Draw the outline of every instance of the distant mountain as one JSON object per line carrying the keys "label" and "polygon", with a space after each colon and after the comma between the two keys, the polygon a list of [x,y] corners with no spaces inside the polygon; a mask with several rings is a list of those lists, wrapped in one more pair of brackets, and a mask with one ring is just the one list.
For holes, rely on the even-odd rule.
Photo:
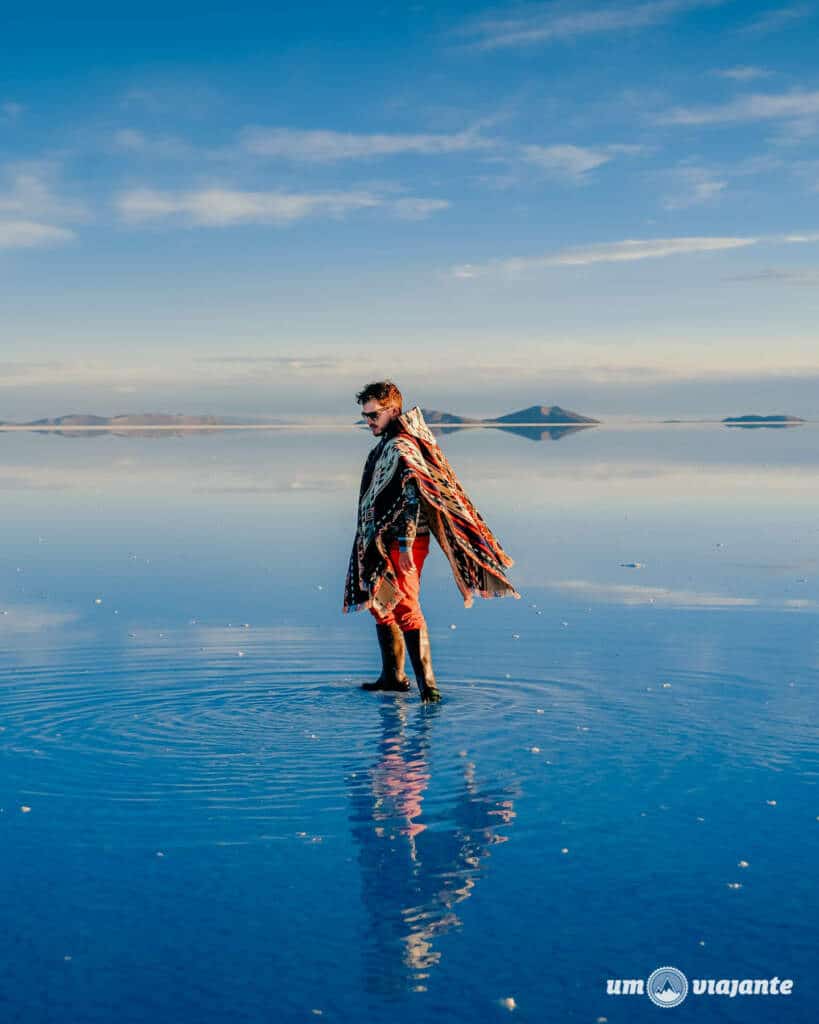
{"label": "distant mountain", "polygon": [[763,416],[751,414],[741,416],[724,418],[721,422],[729,427],[751,429],[771,428],[775,429],[794,427],[806,422],[802,418],[786,415],[777,415]]}
{"label": "distant mountain", "polygon": [[598,420],[584,416],[556,405],[552,406],[535,405],[524,409],[488,420],[483,422],[518,424],[597,424]]}
{"label": "distant mountain", "polygon": [[752,414],[735,417],[727,417],[722,420],[723,423],[755,424],[774,423],[801,423],[806,421],[801,418],[788,415],[772,415],[764,416]]}
{"label": "distant mountain", "polygon": [[462,416],[447,412],[422,408],[421,411],[426,422],[432,426],[453,426],[461,424],[471,425],[508,424],[544,425],[595,424],[599,421],[557,406],[536,405],[497,417],[484,419]]}
{"label": "distant mountain", "polygon": [[472,426],[492,427],[536,441],[556,440],[594,425],[600,422],[558,406],[547,406],[537,405],[491,419],[479,419],[436,410],[422,408],[421,412],[429,426],[442,434],[448,434]]}

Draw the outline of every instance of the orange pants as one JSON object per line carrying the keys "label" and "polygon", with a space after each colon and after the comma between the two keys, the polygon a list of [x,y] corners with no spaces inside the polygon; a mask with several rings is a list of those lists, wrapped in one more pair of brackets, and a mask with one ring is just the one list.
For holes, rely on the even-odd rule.
{"label": "orange pants", "polygon": [[379,624],[392,624],[397,622],[402,632],[413,629],[421,629],[426,623],[419,604],[420,592],[420,579],[422,568],[430,548],[430,534],[421,534],[416,536],[412,548],[415,572],[403,572],[399,566],[399,547],[397,539],[389,546],[389,557],[397,577],[397,583],[402,595],[401,599],[390,612],[382,616],[371,607],[371,612]]}

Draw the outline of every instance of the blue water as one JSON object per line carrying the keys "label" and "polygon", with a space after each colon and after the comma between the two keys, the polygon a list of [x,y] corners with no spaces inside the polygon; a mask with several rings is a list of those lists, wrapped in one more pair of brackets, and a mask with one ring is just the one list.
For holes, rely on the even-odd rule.
{"label": "blue water", "polygon": [[0,965],[0,1018],[4,1022],[183,1022],[652,1020],[665,1013],[645,996],[607,996],[607,978],[646,978],[657,966],[674,965],[692,978],[793,978],[791,996],[690,996],[672,1013],[701,1021],[812,1021],[817,1003],[819,804],[816,716],[819,673],[819,429],[751,430],[670,425],[660,428],[600,428],[540,442],[496,431],[463,431],[440,438],[463,483],[517,565],[509,571],[523,600],[478,601],[467,611],[436,544],[424,568],[422,594],[442,704],[359,690],[380,668],[370,614],[340,614],[360,470],[372,438],[357,429],[137,436],[0,434],[0,487],[5,512],[0,555],[0,895],[5,943]]}

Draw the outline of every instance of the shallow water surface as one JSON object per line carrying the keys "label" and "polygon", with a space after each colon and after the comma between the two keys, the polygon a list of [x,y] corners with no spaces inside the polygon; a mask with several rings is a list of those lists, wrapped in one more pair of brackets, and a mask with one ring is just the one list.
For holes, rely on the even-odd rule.
{"label": "shallow water surface", "polygon": [[649,1020],[664,1012],[643,996],[607,996],[606,979],[641,978],[668,964],[692,978],[791,978],[791,996],[687,996],[699,1021],[812,1020],[816,999],[818,804],[816,731],[819,599],[819,429],[751,431],[678,425],[652,429],[594,429],[541,440],[501,431],[463,431],[439,436],[466,488],[516,563],[509,572],[523,599],[479,602],[465,610],[442,553],[433,545],[421,591],[443,703],[424,708],[416,696],[368,694],[358,684],[379,674],[378,653],[370,614],[340,614],[361,464],[373,439],[359,430],[155,436],[0,434],[0,479],[5,513],[0,552],[0,895],[7,943],[0,967],[0,1009],[3,1021],[138,1022],[350,1021]]}

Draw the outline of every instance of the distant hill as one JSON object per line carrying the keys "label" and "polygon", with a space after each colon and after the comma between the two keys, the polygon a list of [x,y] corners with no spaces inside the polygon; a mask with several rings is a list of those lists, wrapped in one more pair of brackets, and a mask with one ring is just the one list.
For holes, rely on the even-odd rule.
{"label": "distant hill", "polygon": [[730,417],[724,418],[721,422],[726,423],[753,424],[786,423],[801,423],[806,421],[801,418],[788,415],[772,415],[764,416],[753,414],[734,417]]}
{"label": "distant hill", "polygon": [[552,406],[534,405],[484,422],[490,422],[516,424],[594,424],[600,421],[584,416],[556,405]]}
{"label": "distant hill", "polygon": [[422,408],[421,411],[428,425],[455,426],[461,424],[508,424],[545,425],[562,424],[595,424],[599,421],[557,406],[536,405],[494,418],[482,418],[467,417],[447,412]]}
{"label": "distant hill", "polygon": [[731,428],[758,429],[779,429],[795,427],[805,422],[802,418],[786,415],[777,415],[763,416],[751,414],[741,416],[724,418],[721,422]]}

